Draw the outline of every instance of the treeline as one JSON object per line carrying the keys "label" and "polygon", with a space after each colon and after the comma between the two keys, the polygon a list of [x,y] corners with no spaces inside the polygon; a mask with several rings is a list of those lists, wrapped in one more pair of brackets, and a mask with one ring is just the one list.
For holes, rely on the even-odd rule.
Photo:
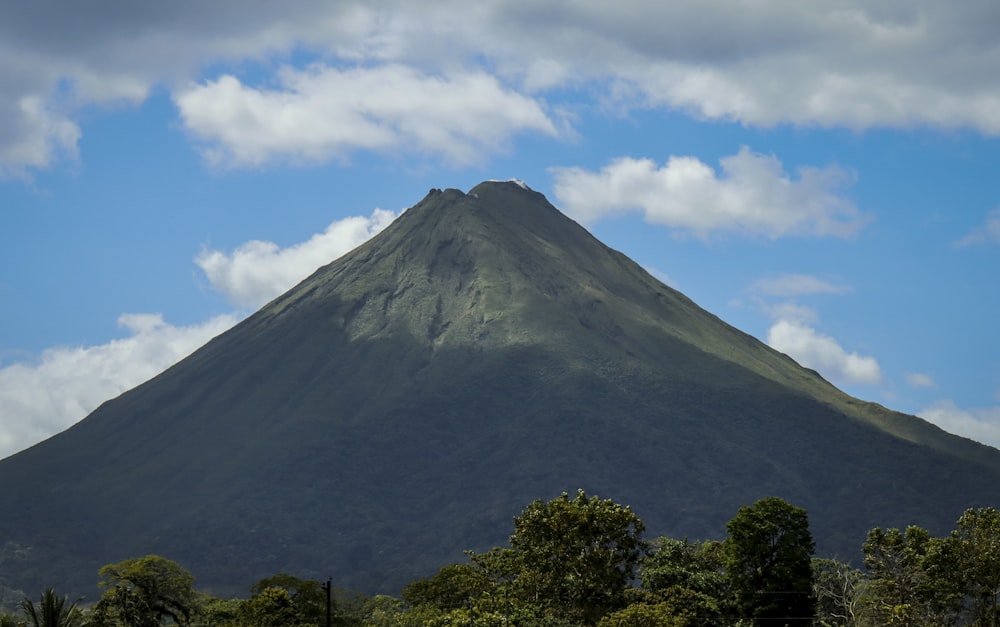
{"label": "treeline", "polygon": [[155,555],[107,565],[99,570],[102,598],[86,609],[48,589],[36,600],[24,598],[19,612],[0,616],[0,627],[19,625],[63,627],[147,627],[170,625],[228,627],[301,627],[331,625],[375,627],[434,626],[572,626],[625,627],[849,626],[853,627],[1000,626],[1000,513],[992,507],[965,511],[951,535],[939,538],[918,527],[871,530],[863,544],[864,570],[815,555],[806,511],[773,496],[741,508],[727,525],[727,538],[717,541],[659,538],[646,542],[643,523],[628,507],[579,492],[572,498],[566,493],[550,501],[534,501],[515,519],[509,547],[468,554],[468,562],[446,566],[433,576],[409,583],[399,598],[387,596],[366,597],[337,590],[324,583],[279,574],[254,584],[247,599],[217,599],[196,591],[192,575],[175,562]]}

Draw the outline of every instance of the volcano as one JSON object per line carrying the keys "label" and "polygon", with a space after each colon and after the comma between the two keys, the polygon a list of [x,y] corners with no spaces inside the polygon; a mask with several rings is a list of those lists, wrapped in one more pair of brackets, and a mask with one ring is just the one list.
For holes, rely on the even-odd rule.
{"label": "volcano", "polygon": [[398,593],[404,584],[464,558],[462,551],[504,545],[514,517],[529,501],[579,489],[629,505],[645,521],[648,535],[716,539],[740,506],[774,494],[808,510],[819,555],[855,561],[870,527],[919,524],[938,534],[949,530],[964,509],[1000,503],[1000,451],[945,432],[920,419],[850,397],[795,361],[723,322],[596,239],[525,185],[514,182],[485,182],[468,191],[433,190],[375,238],[333,262],[161,375],[104,404],[77,425],[0,463],[0,576],[7,587],[34,592],[46,586],[94,600],[100,565],[153,552],[175,560],[194,573],[200,589],[223,595],[243,594],[258,579],[283,571],[370,593]]}

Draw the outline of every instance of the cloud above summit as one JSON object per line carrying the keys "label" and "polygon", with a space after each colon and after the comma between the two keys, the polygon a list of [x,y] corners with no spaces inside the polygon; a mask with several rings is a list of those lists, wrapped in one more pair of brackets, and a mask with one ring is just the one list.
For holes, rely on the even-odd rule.
{"label": "cloud above summit", "polygon": [[[994,34],[1000,7],[988,0],[946,4],[924,0],[871,3],[854,0],[822,5],[776,0],[740,5],[714,0],[699,3],[599,2],[542,5],[521,0],[486,0],[460,12],[443,0],[420,3],[387,0],[372,8],[371,3],[292,0],[286,3],[238,2],[104,3],[98,7],[44,1],[5,4],[0,10],[0,169],[8,175],[45,167],[78,151],[81,111],[94,105],[140,102],[161,85],[173,95],[183,124],[209,157],[231,166],[252,166],[278,159],[335,159],[351,148],[378,149],[392,142],[410,142],[417,153],[431,152],[462,164],[478,149],[499,147],[517,133],[555,134],[551,110],[579,106],[563,99],[566,93],[585,94],[620,108],[666,108],[700,118],[763,127],[786,124],[808,127],[970,128],[989,135],[1000,135],[1000,44]],[[333,121],[310,137],[294,119],[314,120],[323,106],[332,107]],[[448,119],[441,136],[422,135],[420,122]],[[214,131],[208,125],[227,111],[236,116]],[[336,122],[363,122],[356,133],[332,127]],[[482,119],[496,115],[496,128],[483,129]],[[387,80],[398,79],[392,100]]]}

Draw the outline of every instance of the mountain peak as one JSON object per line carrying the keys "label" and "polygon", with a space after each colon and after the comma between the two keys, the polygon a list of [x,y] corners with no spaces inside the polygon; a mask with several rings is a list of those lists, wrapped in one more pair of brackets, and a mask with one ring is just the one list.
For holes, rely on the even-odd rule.
{"label": "mountain peak", "polygon": [[409,209],[403,214],[418,213],[425,209],[437,212],[456,210],[475,210],[488,213],[496,212],[502,221],[536,219],[545,214],[551,217],[558,216],[560,222],[564,222],[570,220],[550,204],[544,195],[531,189],[527,184],[517,178],[508,180],[487,180],[476,185],[466,193],[456,189],[431,189],[425,198]]}
{"label": "mountain peak", "polygon": [[604,292],[624,258],[595,240],[588,232],[553,207],[544,196],[518,181],[485,181],[465,193],[455,189],[433,190],[375,238],[325,267],[262,311],[261,316],[273,316],[307,300],[325,303],[326,296],[336,292],[343,301],[344,323],[350,337],[369,337],[402,330],[415,337],[433,338],[433,342],[506,342],[514,338],[549,336],[561,326],[549,316],[532,316],[526,325],[520,312],[546,308],[555,303],[567,310],[578,308],[581,291]]}
{"label": "mountain peak", "polygon": [[[490,179],[480,184],[479,186],[507,185],[512,184],[517,186],[526,191],[534,191],[523,180],[515,178],[505,180],[495,179]],[[475,191],[475,188],[469,191]]]}

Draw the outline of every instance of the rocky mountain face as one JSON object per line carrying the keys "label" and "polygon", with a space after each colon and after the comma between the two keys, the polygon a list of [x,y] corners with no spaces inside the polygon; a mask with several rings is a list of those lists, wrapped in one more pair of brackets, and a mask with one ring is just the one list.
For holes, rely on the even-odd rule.
{"label": "rocky mountain face", "polygon": [[652,535],[717,539],[740,505],[774,494],[808,510],[820,555],[855,561],[868,528],[917,524],[943,534],[966,508],[1000,502],[1000,451],[948,434],[921,420],[853,399],[792,360],[723,322],[598,241],[535,192],[513,182],[485,182],[468,192],[433,190],[380,235],[328,265],[165,373],[105,404],[72,428],[0,463],[0,584],[34,592],[50,585],[60,592],[96,597],[97,568],[108,562],[154,553],[176,560],[195,574],[200,589],[237,595],[258,579],[283,571],[363,591],[397,593],[403,584],[463,559],[462,550],[504,545],[514,517],[529,501],[578,489],[633,506]]}

